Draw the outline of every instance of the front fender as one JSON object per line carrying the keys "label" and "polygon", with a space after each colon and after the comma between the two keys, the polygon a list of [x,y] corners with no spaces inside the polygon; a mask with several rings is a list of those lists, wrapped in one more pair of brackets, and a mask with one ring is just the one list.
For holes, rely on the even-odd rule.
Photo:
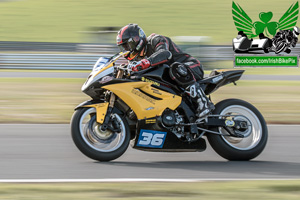
{"label": "front fender", "polygon": [[96,109],[96,121],[101,124],[103,123],[107,112],[107,110],[109,103],[107,102],[91,100],[87,101],[86,101],[78,105],[75,109],[76,110],[83,107],[91,107]]}
{"label": "front fender", "polygon": [[74,110],[76,110],[82,107],[84,107],[88,105],[96,104],[100,103],[104,103],[104,100],[89,100],[85,101],[76,106]]}

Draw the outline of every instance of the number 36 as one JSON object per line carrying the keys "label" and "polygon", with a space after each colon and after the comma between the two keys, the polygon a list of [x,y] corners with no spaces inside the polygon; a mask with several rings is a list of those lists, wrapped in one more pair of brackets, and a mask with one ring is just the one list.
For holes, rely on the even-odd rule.
{"label": "number 36", "polygon": [[163,144],[164,140],[164,139],[166,135],[162,133],[158,133],[154,134],[149,132],[142,132],[141,137],[140,135],[140,139],[138,143],[138,144],[142,146],[149,146],[147,145],[156,146],[161,146]]}

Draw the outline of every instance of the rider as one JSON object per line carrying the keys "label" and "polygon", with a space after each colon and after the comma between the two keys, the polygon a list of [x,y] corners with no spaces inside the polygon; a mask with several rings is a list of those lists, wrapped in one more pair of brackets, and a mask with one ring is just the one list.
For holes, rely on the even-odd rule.
{"label": "rider", "polygon": [[286,53],[290,53],[291,51],[291,46],[294,47],[295,47],[298,41],[299,32],[300,32],[299,28],[296,26],[292,29],[294,30],[281,30],[278,32],[276,34],[272,40],[273,42],[272,50],[276,53],[280,53],[284,49]]}
{"label": "rider", "polygon": [[131,61],[138,61],[136,65],[131,69],[134,71],[140,71],[152,66],[156,66],[162,64],[167,64],[171,67],[169,73],[171,78],[176,81],[179,85],[185,89],[188,94],[198,102],[198,106],[196,115],[199,117],[203,117],[214,109],[214,105],[209,100],[199,85],[196,81],[202,79],[204,74],[202,65],[199,61],[188,54],[181,51],[175,43],[173,43],[171,39],[167,37],[153,33],[147,38],[143,30],[136,24],[129,24],[120,29],[117,35],[117,44],[122,51],[131,51],[125,58]]}

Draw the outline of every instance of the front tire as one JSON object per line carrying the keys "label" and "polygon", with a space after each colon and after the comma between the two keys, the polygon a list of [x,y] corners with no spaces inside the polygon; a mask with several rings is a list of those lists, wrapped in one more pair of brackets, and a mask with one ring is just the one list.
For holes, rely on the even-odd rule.
{"label": "front tire", "polygon": [[[268,132],[266,123],[263,117],[259,111],[255,107],[249,103],[238,99],[229,99],[221,101],[217,104],[213,114],[222,115],[236,115],[245,116],[247,120],[251,123],[250,131],[248,135],[243,138],[239,138],[230,136],[226,136],[211,134],[207,135],[208,140],[213,149],[221,156],[226,159],[233,161],[237,161],[250,160],[258,156],[262,152],[266,145],[268,136]],[[214,129],[213,130],[223,134],[228,134],[224,128],[219,127]]]}
{"label": "front tire", "polygon": [[71,130],[72,138],[75,144],[82,153],[88,157],[95,160],[102,161],[108,161],[116,159],[124,153],[128,147],[130,139],[130,132],[129,127],[127,121],[116,113],[112,113],[110,117],[115,118],[121,130],[119,133],[113,132],[109,130],[103,131],[101,129],[101,124],[96,122],[96,108],[78,108],[74,113],[71,122]]}

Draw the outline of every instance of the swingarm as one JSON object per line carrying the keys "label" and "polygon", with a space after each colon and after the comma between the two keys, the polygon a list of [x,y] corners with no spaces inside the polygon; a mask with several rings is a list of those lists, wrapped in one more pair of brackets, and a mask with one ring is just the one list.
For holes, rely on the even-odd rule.
{"label": "swingarm", "polygon": [[[198,120],[194,123],[184,124],[180,124],[184,126],[197,125],[197,130],[203,131],[202,135],[205,133],[209,133],[226,136],[230,136],[234,137],[243,138],[248,137],[250,132],[251,132],[252,126],[249,119],[244,116],[240,115],[210,115],[202,119]],[[228,134],[223,134],[219,132],[211,130],[213,128],[224,128]]]}

